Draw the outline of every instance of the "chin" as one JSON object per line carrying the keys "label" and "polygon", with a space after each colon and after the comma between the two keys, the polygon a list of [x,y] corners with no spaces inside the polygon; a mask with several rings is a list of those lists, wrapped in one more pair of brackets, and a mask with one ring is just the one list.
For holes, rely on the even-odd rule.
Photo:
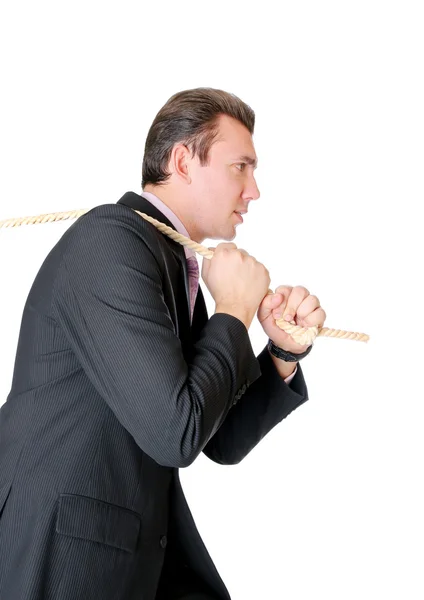
{"label": "chin", "polygon": [[215,230],[214,234],[212,231],[207,235],[205,235],[204,239],[218,240],[222,240],[228,242],[230,242],[234,240],[237,234],[235,225],[231,225],[224,228],[223,226],[221,230]]}
{"label": "chin", "polygon": [[236,238],[237,232],[235,230],[232,232],[233,233],[228,235],[222,239],[226,239],[224,240],[230,242],[232,241]]}

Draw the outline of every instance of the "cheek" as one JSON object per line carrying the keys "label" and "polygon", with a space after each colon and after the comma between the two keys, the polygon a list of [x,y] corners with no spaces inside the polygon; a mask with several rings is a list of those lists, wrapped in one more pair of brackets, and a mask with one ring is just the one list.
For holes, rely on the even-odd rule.
{"label": "cheek", "polygon": [[211,198],[215,196],[221,192],[221,189],[225,187],[224,183],[222,181],[219,177],[215,176],[210,172],[205,172],[199,180],[198,183],[198,189],[201,194],[203,198]]}
{"label": "cheek", "polygon": [[231,177],[231,173],[225,172],[215,172],[211,171],[202,173],[202,177],[198,179],[196,194],[201,202],[203,207],[202,213],[208,213],[208,218],[225,217],[232,213],[239,202],[240,191],[240,183],[236,177]]}
{"label": "cheek", "polygon": [[229,172],[226,172],[216,177],[211,180],[211,189],[214,189],[218,197],[218,201],[224,206],[226,205],[232,207],[234,203],[238,203],[242,187],[238,178]]}

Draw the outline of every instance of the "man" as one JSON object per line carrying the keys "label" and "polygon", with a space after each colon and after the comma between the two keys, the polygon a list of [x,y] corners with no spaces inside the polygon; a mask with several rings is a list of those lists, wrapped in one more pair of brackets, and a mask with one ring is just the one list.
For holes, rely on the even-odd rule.
{"label": "man", "polygon": [[[68,599],[99,600],[229,600],[230,596],[198,533],[180,485],[178,468],[189,466],[201,452],[219,464],[238,464],[275,425],[309,398],[299,361],[307,347],[298,345],[274,323],[276,312],[283,311],[302,326],[322,325],[326,316],[317,299],[302,287],[280,286],[275,297],[267,296],[270,280],[267,268],[231,243],[219,244],[212,259],[203,261],[202,276],[217,306],[210,320],[198,284],[195,254],[163,234],[134,211],[144,212],[200,243],[204,238],[231,240],[250,202],[260,197],[253,173],[257,161],[253,143],[254,113],[241,99],[220,90],[200,88],[175,94],[158,113],[148,133],[143,164],[142,196],[128,191],[116,204],[99,205],[75,221],[47,256],[29,292],[22,319],[11,391],[0,413],[0,598],[10,600]],[[256,313],[273,346],[255,357],[247,332]]]}

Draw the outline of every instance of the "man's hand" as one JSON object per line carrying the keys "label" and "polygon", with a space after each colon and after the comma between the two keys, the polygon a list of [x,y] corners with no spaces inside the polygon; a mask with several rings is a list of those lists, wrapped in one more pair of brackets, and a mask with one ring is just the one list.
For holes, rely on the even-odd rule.
{"label": "man's hand", "polygon": [[225,313],[230,314],[242,321],[248,330],[269,287],[270,279],[269,273],[265,266],[244,250],[239,248],[233,243],[220,243],[214,250],[213,256],[210,260],[204,259],[202,267],[202,277],[216,304],[215,313]]}
{"label": "man's hand", "polygon": [[289,322],[294,321],[294,324],[303,327],[318,326],[321,330],[326,318],[326,313],[320,306],[319,300],[316,296],[310,295],[309,291],[304,287],[300,286],[293,287],[289,286],[278,286],[273,295],[270,294],[264,297],[257,311],[257,316],[266,334],[273,342],[277,346],[294,353],[303,353],[310,345],[301,345],[295,342],[292,337],[277,326],[275,320],[283,317],[290,316]]}

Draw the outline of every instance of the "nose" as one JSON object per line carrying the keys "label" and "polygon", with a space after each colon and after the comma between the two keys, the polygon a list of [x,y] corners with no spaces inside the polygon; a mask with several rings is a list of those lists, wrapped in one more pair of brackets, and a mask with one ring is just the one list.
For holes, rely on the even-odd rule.
{"label": "nose", "polygon": [[252,171],[251,177],[250,175],[248,182],[246,184],[243,194],[243,198],[246,200],[255,200],[259,199],[260,195],[260,192],[256,181],[253,173]]}

